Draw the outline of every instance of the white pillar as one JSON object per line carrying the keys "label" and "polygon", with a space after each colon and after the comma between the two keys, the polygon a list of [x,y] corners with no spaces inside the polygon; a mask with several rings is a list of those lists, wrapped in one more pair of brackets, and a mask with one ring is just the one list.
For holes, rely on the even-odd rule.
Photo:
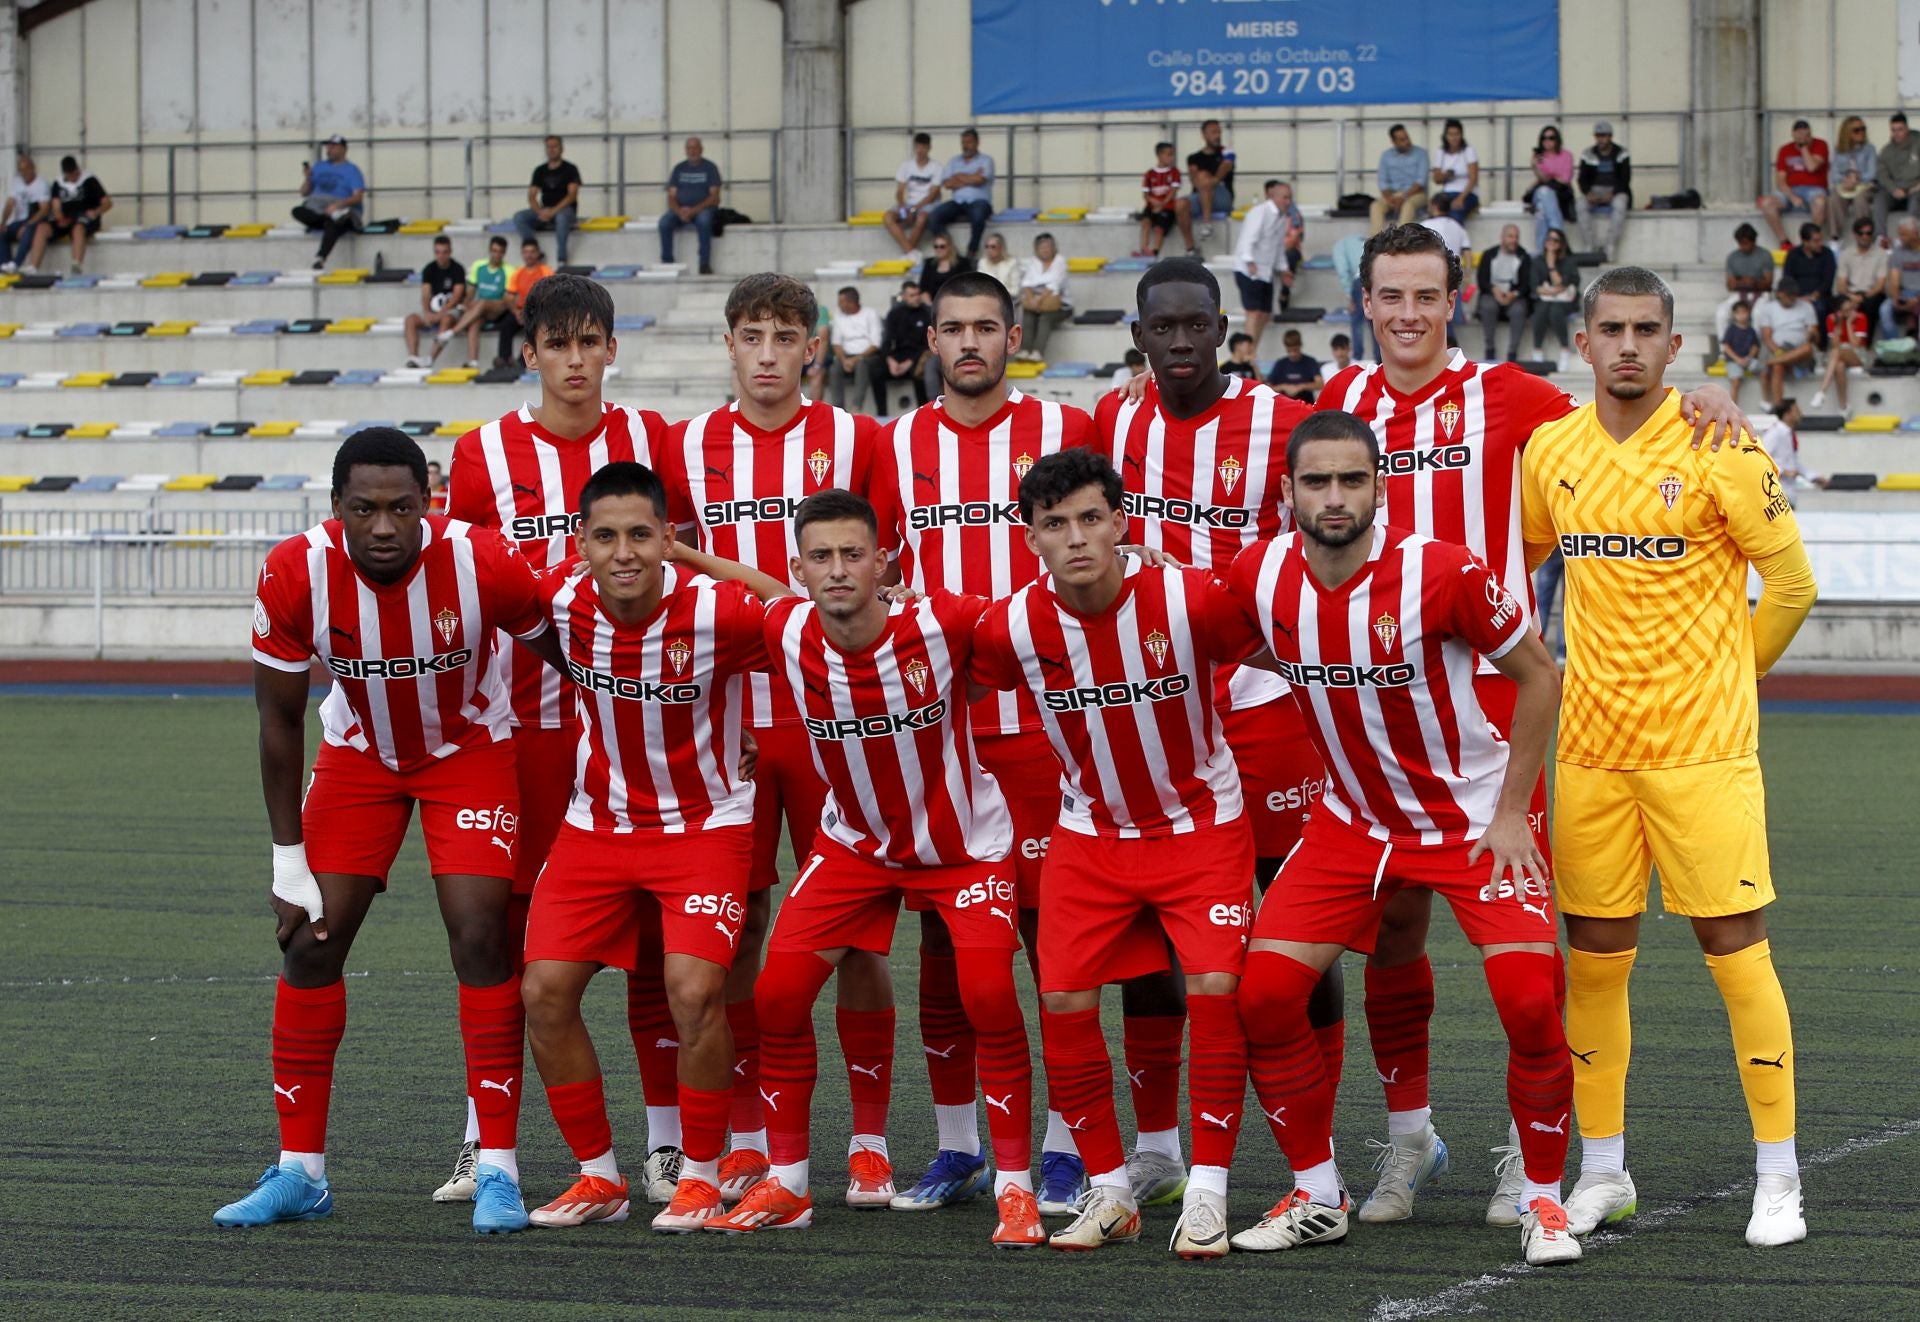
{"label": "white pillar", "polygon": [[1751,204],[1758,191],[1759,169],[1765,146],[1760,140],[1760,55],[1764,6],[1757,0],[1692,0],[1692,126],[1690,138],[1691,179],[1682,183],[1700,190],[1705,204]]}
{"label": "white pillar", "polygon": [[847,162],[844,143],[845,107],[846,28],[842,0],[782,0],[784,23],[783,56],[783,110],[777,176],[779,220],[787,222],[832,222],[844,219]]}

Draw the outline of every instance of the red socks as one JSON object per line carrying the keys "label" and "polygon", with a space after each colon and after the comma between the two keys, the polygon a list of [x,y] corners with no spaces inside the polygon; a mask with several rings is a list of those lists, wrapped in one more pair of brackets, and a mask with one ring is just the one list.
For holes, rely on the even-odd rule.
{"label": "red socks", "polygon": [[1128,1016],[1123,1019],[1124,1056],[1138,1131],[1155,1132],[1178,1128],[1179,1119],[1179,1099],[1183,1041],[1188,1017],[1183,1015]]}
{"label": "red socks", "polygon": [[277,983],[271,1037],[271,1059],[275,1105],[279,1116],[280,1147],[287,1152],[324,1153],[335,1056],[346,1025],[346,994],[342,980],[314,989],[294,988],[282,978]]}
{"label": "red socks", "polygon": [[1509,951],[1484,960],[1485,975],[1509,1042],[1508,1101],[1518,1131],[1527,1177],[1538,1183],[1552,1183],[1562,1179],[1570,1130],[1573,1072],[1563,1026],[1555,1005],[1556,961],[1552,955]]}
{"label": "red socks", "polygon": [[920,1024],[933,1102],[937,1105],[964,1106],[974,1103],[977,1063],[976,1039],[964,1006],[958,973],[957,954],[929,954],[921,949]]}
{"label": "red socks", "polygon": [[981,1089],[985,1102],[996,1170],[1015,1172],[1030,1169],[1032,1159],[1031,1107],[1033,1082],[1029,1042],[1012,972],[1012,951],[962,947],[956,952],[967,1013],[976,1035]]}
{"label": "red socks", "polygon": [[602,1076],[596,1075],[586,1081],[546,1086],[546,1094],[553,1116],[564,1140],[577,1161],[583,1164],[607,1153],[612,1147],[612,1137],[605,1102]]}
{"label": "red socks", "polygon": [[865,1011],[836,1008],[836,1024],[846,1066],[852,1105],[852,1133],[885,1136],[887,1127],[895,1049],[896,1013],[893,1008]]}
{"label": "red socks", "polygon": [[770,1161],[787,1166],[806,1159],[809,1152],[810,1104],[817,1080],[817,1053],[812,1014],[813,1006],[833,967],[813,953],[769,952],[755,984],[761,1024],[759,1099],[763,1104]]}
{"label": "red socks", "polygon": [[636,969],[628,974],[628,1024],[635,1051],[645,1102],[649,1107],[672,1107],[678,1105],[678,1037],[665,992],[661,951],[643,949]]}
{"label": "red socks", "polygon": [[[1320,1053],[1306,1019],[1306,1006],[1321,974],[1296,960],[1272,951],[1250,952],[1238,993],[1239,1012],[1247,1035],[1247,1057],[1254,1088],[1276,1139],[1294,1170],[1303,1171],[1327,1161],[1330,1155],[1333,1096],[1329,1090]],[[1199,1132],[1196,1128],[1196,1161],[1199,1157]]]}
{"label": "red socks", "polygon": [[1377,1071],[1382,1083],[1389,1111],[1417,1110],[1429,1105],[1429,1025],[1434,1009],[1434,985],[1430,960],[1424,955],[1407,965],[1379,968],[1370,963],[1366,966],[1364,1007]]}
{"label": "red socks", "polygon": [[766,1128],[765,1109],[760,1093],[760,1030],[755,1000],[749,999],[727,1004],[726,1015],[733,1038],[736,1057],[731,1088],[731,1128],[736,1133],[752,1133]]}
{"label": "red socks", "polygon": [[1312,1028],[1312,1030],[1331,1092],[1337,1096],[1343,1073],[1344,1060],[1345,1024],[1344,1019],[1331,1024]]}
{"label": "red socks", "polygon": [[721,1155],[733,1089],[711,1091],[696,1089],[682,1082],[679,1091],[684,1155],[687,1161],[696,1162],[717,1161]]}
{"label": "red socks", "polygon": [[1189,993],[1187,1002],[1192,1038],[1189,1069],[1189,1110],[1195,1165],[1229,1167],[1239,1132],[1246,1091],[1247,1045],[1235,995],[1196,995]]}
{"label": "red socks", "polygon": [[521,999],[521,981],[517,974],[502,983],[488,987],[459,986],[459,1021],[465,1048],[468,1094],[473,1100],[478,1122],[480,1148],[511,1149],[517,1147],[517,1129],[523,1085],[525,1011]]}
{"label": "red socks", "polygon": [[1089,1175],[1104,1175],[1124,1168],[1125,1158],[1115,1112],[1111,1062],[1097,1007],[1067,1014],[1054,1014],[1042,1008],[1041,1015],[1044,1057],[1053,1107],[1058,1110],[1074,1139]]}

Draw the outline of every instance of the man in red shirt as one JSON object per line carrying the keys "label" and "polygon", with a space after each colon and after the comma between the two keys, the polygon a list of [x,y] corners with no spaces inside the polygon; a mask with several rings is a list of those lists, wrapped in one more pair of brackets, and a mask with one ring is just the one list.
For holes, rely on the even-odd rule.
{"label": "man in red shirt", "polygon": [[[761,273],[738,282],[726,302],[726,342],[733,373],[735,402],[670,426],[658,466],[681,541],[789,584],[796,550],[793,518],[805,496],[835,487],[861,493],[867,484],[877,423],[802,394],[804,365],[819,348],[815,297],[805,283],[777,273]],[[754,990],[778,872],[782,819],[796,860],[805,858],[822,818],[826,792],[799,713],[777,675],[744,676],[744,719],[757,746],[754,854],[745,921],[728,982],[728,1014],[736,1049],[731,1149],[720,1166],[722,1198],[731,1204],[769,1174],[765,1110],[760,1094],[760,1039]],[[861,1040],[892,1042],[894,1009],[886,959],[858,949],[840,961],[839,1011]],[[863,1204],[886,1204],[895,1193],[882,1128],[853,1177]],[[669,1032],[645,1040],[672,1040]]]}
{"label": "man in red shirt", "polygon": [[588,572],[548,576],[549,606],[579,699],[580,735],[571,803],[536,890],[527,926],[524,981],[529,1041],[556,1121],[581,1171],[567,1192],[531,1214],[533,1224],[556,1227],[625,1219],[630,1195],[614,1154],[599,1064],[579,1008],[584,987],[603,966],[633,969],[642,952],[643,916],[658,913],[665,953],[664,982],[676,1039],[683,1160],[674,1197],[651,1224],[659,1232],[693,1232],[722,1212],[717,1173],[732,1092],[733,1045],[725,1014],[724,986],[740,934],[751,853],[754,787],[736,774],[743,740],[735,677],[767,666],[756,601],[736,584],[718,584],[666,561],[671,535],[663,486],[653,471],[636,463],[605,465],[582,487],[577,545]]}
{"label": "man in red shirt", "polygon": [[1775,158],[1775,190],[1759,197],[1757,204],[1783,250],[1793,247],[1781,220],[1783,213],[1806,210],[1818,221],[1825,213],[1831,155],[1827,142],[1814,136],[1807,120],[1794,121],[1789,142],[1781,146]]}
{"label": "man in red shirt", "polygon": [[[1520,603],[1468,550],[1373,522],[1384,497],[1380,445],[1366,422],[1349,414],[1323,411],[1290,436],[1285,484],[1297,531],[1243,552],[1231,570],[1231,590],[1245,617],[1261,628],[1330,772],[1330,784],[1259,912],[1239,993],[1254,1089],[1293,1171],[1296,1188],[1232,1245],[1251,1252],[1283,1250],[1346,1237],[1349,1201],[1332,1157],[1333,1094],[1306,1021],[1307,1002],[1325,969],[1346,949],[1370,946],[1389,896],[1408,886],[1446,895],[1467,937],[1483,951],[1485,973],[1509,1043],[1508,1101],[1520,1130],[1525,1173],[1518,1210],[1525,1261],[1538,1266],[1580,1257],[1560,1202],[1573,1076],[1555,996],[1558,951],[1549,869],[1527,816],[1558,706],[1558,673]],[[1477,654],[1515,683],[1509,742],[1492,733],[1470,677]]]}
{"label": "man in red shirt", "polygon": [[[469,1091],[477,1103],[479,1151],[473,1224],[483,1234],[526,1228],[514,1149],[522,1078],[522,1013],[509,908],[519,819],[506,686],[491,644],[497,629],[519,638],[530,658],[558,667],[561,654],[543,617],[533,574],[496,533],[428,513],[427,463],[417,443],[397,430],[378,427],[349,436],[335,457],[332,519],[275,547],[260,573],[252,626],[262,777],[273,840],[275,935],[284,953],[273,1018],[272,1080],[283,1149],[251,1194],[215,1212],[215,1224],[232,1227],[325,1217],[333,1212],[324,1152],[334,1061],[347,1019],[342,971],[360,927],[386,879],[417,802],[456,974]],[[314,657],[335,676],[322,710],[323,742],[302,796],[305,714]]]}

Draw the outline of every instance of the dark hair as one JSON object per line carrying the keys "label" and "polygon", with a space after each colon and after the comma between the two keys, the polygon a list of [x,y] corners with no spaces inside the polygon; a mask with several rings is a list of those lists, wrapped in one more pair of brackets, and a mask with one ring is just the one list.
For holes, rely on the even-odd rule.
{"label": "dark hair", "polygon": [[1862,232],[1873,233],[1875,228],[1872,220],[1868,217],[1863,216],[1856,220],[1852,226],[1852,230],[1855,234]]}
{"label": "dark hair", "polygon": [[1895,111],[1889,118],[1889,124],[1895,123],[1907,124],[1908,120],[1903,111]]}
{"label": "dark hair", "polygon": [[606,336],[614,334],[614,302],[604,286],[585,276],[557,273],[537,281],[526,295],[521,318],[527,343],[537,345],[546,334],[558,333],[570,338],[595,330]]}
{"label": "dark hair", "polygon": [[1156,155],[1162,151],[1170,151],[1174,150],[1174,144],[1167,141],[1160,141],[1155,144],[1154,150]]}
{"label": "dark hair", "polygon": [[1733,232],[1733,236],[1737,242],[1744,240],[1758,240],[1758,232],[1752,224],[1743,221]]}
{"label": "dark hair", "polygon": [[640,496],[648,499],[656,515],[664,524],[668,516],[664,483],[652,468],[632,461],[617,461],[605,465],[592,474],[579,492],[577,507],[580,518],[585,521],[594,503],[603,498],[622,496]]}
{"label": "dark hair", "polygon": [[1636,297],[1657,296],[1661,302],[1663,319],[1668,327],[1673,327],[1674,300],[1671,288],[1660,276],[1647,269],[1633,266],[1622,266],[1607,270],[1590,282],[1582,296],[1582,318],[1588,324],[1593,325],[1598,298],[1607,294]]}
{"label": "dark hair", "polygon": [[1771,414],[1776,417],[1783,417],[1797,405],[1797,399],[1793,397],[1783,397],[1771,407]]}
{"label": "dark hair", "polygon": [[1810,123],[1806,119],[1802,118],[1794,121],[1791,128],[1794,132],[1801,129],[1811,129]]}
{"label": "dark hair", "polygon": [[419,488],[424,491],[428,488],[427,461],[423,451],[414,439],[395,427],[369,427],[351,434],[338,448],[333,464],[331,494],[337,499],[342,493],[355,466],[402,467],[410,470]]}
{"label": "dark hair", "polygon": [[[1546,234],[1546,239],[1550,240],[1557,236],[1564,252],[1570,252],[1570,245],[1565,231],[1558,227],[1550,227]],[[1544,255],[1545,244],[1543,241],[1542,249]]]}
{"label": "dark hair", "polygon": [[1802,224],[1799,230],[1799,238],[1804,242],[1822,231],[1822,227],[1812,222],[1807,222]]}
{"label": "dark hair", "polygon": [[1303,336],[1299,330],[1295,328],[1290,328],[1283,333],[1283,344],[1303,343]]}
{"label": "dark hair", "polygon": [[1443,150],[1446,144],[1446,132],[1450,129],[1458,129],[1460,133],[1460,141],[1463,148],[1468,145],[1465,136],[1463,122],[1457,118],[1449,118],[1444,121],[1441,142]]}
{"label": "dark hair", "polygon": [[979,134],[977,129],[971,126],[962,130],[959,136],[964,139],[970,136],[974,138],[977,142],[979,138]]}
{"label": "dark hair", "polygon": [[842,286],[837,292],[837,297],[850,297],[857,306],[861,303],[860,292],[856,286]]}
{"label": "dark hair", "polygon": [[918,132],[913,135],[912,143],[917,146],[922,145],[931,146],[932,138],[927,132]]}
{"label": "dark hair", "polygon": [[1155,263],[1140,277],[1136,287],[1136,307],[1143,315],[1150,290],[1160,285],[1174,283],[1198,285],[1207,292],[1212,306],[1217,312],[1220,308],[1221,300],[1218,280],[1207,266],[1194,257],[1167,258]]}
{"label": "dark hair", "polygon": [[489,241],[489,248],[498,247],[505,250],[508,246],[508,242],[506,236],[502,234],[494,234]]}
{"label": "dark hair", "polygon": [[1339,410],[1325,410],[1312,413],[1298,424],[1288,438],[1286,450],[1287,469],[1291,473],[1297,469],[1299,452],[1308,443],[1321,440],[1354,440],[1364,442],[1369,452],[1371,462],[1377,467],[1380,455],[1378,438],[1366,421],[1351,413]]}
{"label": "dark hair", "polygon": [[1047,455],[1036,462],[1019,484],[1018,498],[1022,519],[1031,525],[1035,509],[1049,509],[1073,493],[1091,485],[1099,486],[1110,509],[1120,510],[1124,502],[1124,488],[1119,474],[1105,455],[1091,448],[1077,446]]}
{"label": "dark hair", "polygon": [[1234,332],[1228,336],[1227,346],[1230,353],[1244,343],[1252,343],[1252,337],[1244,332]]}
{"label": "dark hair", "polygon": [[548,134],[543,141],[560,142],[564,147],[564,141],[560,134]]}
{"label": "dark hair", "polygon": [[1278,178],[1270,178],[1265,180],[1262,186],[1262,192],[1263,194],[1269,191],[1274,187],[1286,182]]}
{"label": "dark hair", "polygon": [[792,533],[796,546],[805,529],[815,523],[854,521],[862,523],[877,542],[878,538],[877,516],[869,501],[860,495],[842,488],[826,488],[801,501],[794,515]]}
{"label": "dark hair", "polygon": [[1210,118],[1201,122],[1200,128],[1203,133],[1209,126],[1221,126],[1221,121],[1216,118]]}
{"label": "dark hair", "polygon": [[452,245],[452,241],[450,237],[444,234],[433,237],[432,246],[436,248],[444,246],[450,249]]}
{"label": "dark hair", "polygon": [[748,276],[737,282],[728,296],[724,314],[729,331],[744,322],[764,319],[800,326],[809,337],[814,333],[818,316],[818,304],[812,289],[802,281],[778,272],[763,272]]}
{"label": "dark hair", "polygon": [[1390,140],[1397,134],[1403,133],[1407,131],[1404,123],[1395,123],[1389,127],[1388,132]]}
{"label": "dark hair", "polygon": [[1144,366],[1146,361],[1144,353],[1136,348],[1128,348],[1123,355],[1123,362],[1126,366],[1133,367]]}
{"label": "dark hair", "polygon": [[1416,223],[1389,225],[1368,239],[1363,250],[1360,272],[1362,289],[1371,292],[1373,264],[1378,257],[1425,254],[1429,253],[1441,257],[1445,264],[1447,291],[1457,292],[1463,284],[1463,273],[1459,259],[1435,230]]}
{"label": "dark hair", "polygon": [[1545,151],[1545,143],[1547,138],[1550,134],[1556,143],[1563,143],[1563,138],[1557,126],[1549,125],[1543,127],[1538,134],[1534,150],[1537,155]]}
{"label": "dark hair", "polygon": [[1330,349],[1351,348],[1351,339],[1346,333],[1336,333],[1329,342]]}
{"label": "dark hair", "polygon": [[1057,249],[1057,242],[1054,235],[1050,232],[1043,232],[1035,236],[1034,245],[1036,249],[1039,243],[1043,241],[1055,243]]}
{"label": "dark hair", "polygon": [[900,290],[901,294],[905,293],[909,290],[919,288],[919,284],[916,278],[909,278],[903,281]]}
{"label": "dark hair", "polygon": [[61,158],[60,167],[63,172],[78,170],[79,164],[76,158],[71,155],[66,155]]}
{"label": "dark hair", "polygon": [[947,299],[962,298],[994,297],[998,301],[1004,325],[1010,326],[1014,323],[1013,296],[996,277],[981,271],[963,271],[952,275],[940,283],[934,300],[933,317],[936,325],[939,319],[939,308]]}

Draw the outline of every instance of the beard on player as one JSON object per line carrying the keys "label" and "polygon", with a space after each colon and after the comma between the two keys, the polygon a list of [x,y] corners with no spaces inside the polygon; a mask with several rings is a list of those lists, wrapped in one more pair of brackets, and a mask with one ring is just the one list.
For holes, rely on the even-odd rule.
{"label": "beard on player", "polygon": [[[1297,447],[1289,462],[1299,466],[1285,477],[1282,484],[1297,527],[1311,541],[1329,550],[1349,547],[1370,531],[1385,490],[1377,469],[1377,453],[1361,440],[1328,436]],[[1331,419],[1348,415],[1318,414],[1315,419]]]}
{"label": "beard on player", "polygon": [[1018,350],[1022,332],[1020,326],[1007,321],[1003,299],[988,295],[965,297],[948,296],[937,300],[937,317],[932,332],[932,347],[939,364],[945,391],[974,399],[998,389],[1004,380],[1007,357]]}
{"label": "beard on player", "polygon": [[791,572],[824,617],[843,624],[868,613],[883,617],[887,611],[879,596],[882,578],[888,562],[872,530],[857,518],[812,521],[803,528],[799,538],[798,554],[792,559]]}

